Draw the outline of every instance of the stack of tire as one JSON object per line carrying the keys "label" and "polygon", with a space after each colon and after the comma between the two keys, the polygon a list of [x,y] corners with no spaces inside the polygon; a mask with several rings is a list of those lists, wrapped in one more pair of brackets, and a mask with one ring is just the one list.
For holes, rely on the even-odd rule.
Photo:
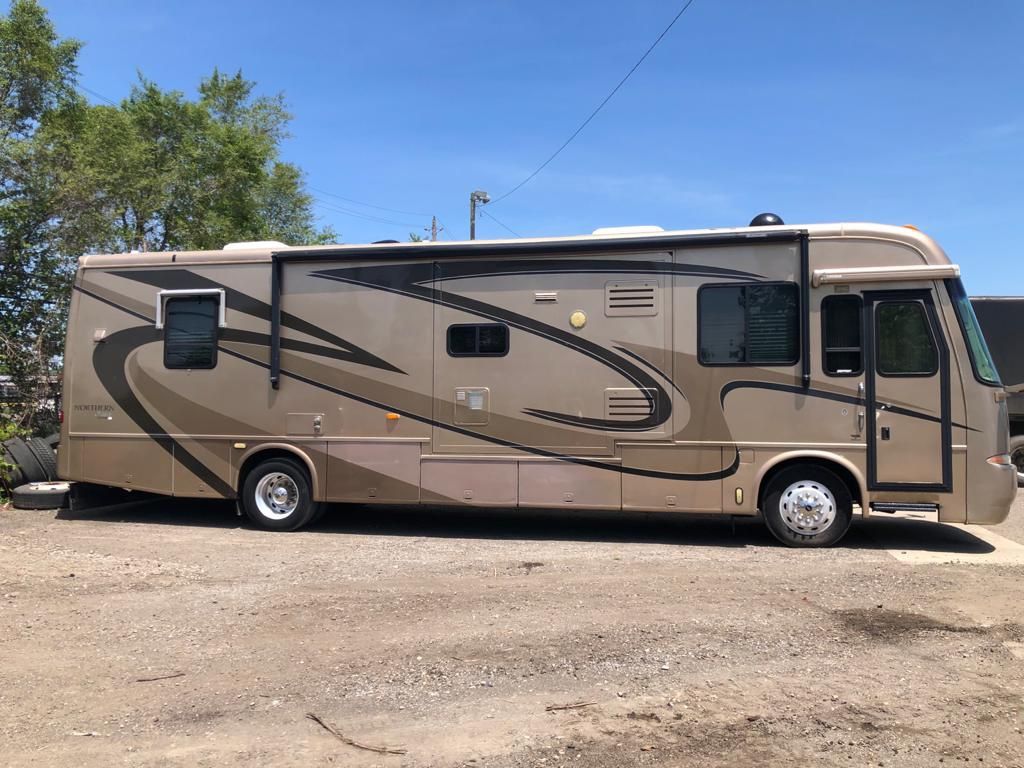
{"label": "stack of tire", "polygon": [[0,444],[0,459],[7,465],[5,482],[11,489],[11,499],[14,507],[20,509],[53,509],[67,506],[68,483],[57,482],[57,466],[55,448],[59,440],[59,435],[55,434],[47,438],[12,438]]}

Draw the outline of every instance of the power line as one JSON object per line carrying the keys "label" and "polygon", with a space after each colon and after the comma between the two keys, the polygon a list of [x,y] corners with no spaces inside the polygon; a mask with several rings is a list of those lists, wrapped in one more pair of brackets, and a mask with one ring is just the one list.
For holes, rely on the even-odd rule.
{"label": "power line", "polygon": [[481,208],[481,213],[488,217],[514,236],[517,237],[523,237],[499,220],[491,214],[485,209]]}
{"label": "power line", "polygon": [[359,211],[355,211],[314,196],[312,198],[315,204],[329,211],[373,222],[403,227],[410,227],[417,228],[423,225],[419,223],[412,223],[395,220],[363,213]]}
{"label": "power line", "polygon": [[439,219],[438,218],[438,222],[442,228],[441,232],[447,239],[452,240],[456,239],[452,235],[452,230]]}
{"label": "power line", "polygon": [[309,187],[310,190],[325,195],[358,205],[379,210],[408,215],[425,217],[429,215],[421,212],[415,212],[381,206],[367,203],[330,192],[326,190],[315,187]]}
{"label": "power line", "polygon": [[118,106],[118,104],[112,100],[101,94],[93,90],[82,85],[78,85],[79,89],[113,106]]}
{"label": "power line", "polygon": [[491,202],[492,205],[501,201],[514,193],[533,179],[565,149],[586,127],[640,66],[671,29],[682,15],[689,9],[694,0],[687,0],[681,9],[667,26],[633,66],[611,91],[559,148],[536,169],[518,184],[508,191]]}

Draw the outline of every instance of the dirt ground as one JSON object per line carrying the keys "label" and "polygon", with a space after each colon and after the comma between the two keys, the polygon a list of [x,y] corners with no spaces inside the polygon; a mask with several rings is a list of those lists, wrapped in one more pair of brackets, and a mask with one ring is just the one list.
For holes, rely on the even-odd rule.
{"label": "dirt ground", "polygon": [[[1010,519],[987,540],[935,523],[878,516],[856,524],[841,549],[796,552],[776,545],[758,521],[656,516],[335,508],[314,529],[294,534],[263,533],[241,525],[230,505],[164,502],[106,514],[0,511],[0,763],[12,766],[702,766],[1024,766],[1024,563],[1024,557],[993,557],[1024,542],[1023,493]],[[348,740],[405,754],[384,754],[345,743],[306,715],[312,712]]]}

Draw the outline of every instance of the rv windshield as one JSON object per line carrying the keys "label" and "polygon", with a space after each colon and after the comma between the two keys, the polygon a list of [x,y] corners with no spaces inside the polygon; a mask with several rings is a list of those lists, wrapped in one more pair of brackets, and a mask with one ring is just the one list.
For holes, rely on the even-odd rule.
{"label": "rv windshield", "polygon": [[994,385],[1002,384],[971,304],[963,287],[961,280],[957,278],[945,282],[965,338],[975,376],[983,383]]}

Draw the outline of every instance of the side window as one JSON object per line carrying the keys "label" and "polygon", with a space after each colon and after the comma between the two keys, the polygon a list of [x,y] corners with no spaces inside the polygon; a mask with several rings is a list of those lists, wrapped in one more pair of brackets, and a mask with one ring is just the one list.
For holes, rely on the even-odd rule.
{"label": "side window", "polygon": [[938,354],[928,323],[923,304],[911,301],[897,302],[879,303],[876,313],[878,347],[877,356],[877,366],[879,374],[900,376],[915,375],[930,376],[938,370]]}
{"label": "side window", "polygon": [[862,335],[862,302],[859,296],[848,294],[828,296],[822,300],[821,313],[823,348],[823,371],[830,376],[851,376],[860,374],[863,370]]}
{"label": "side window", "polygon": [[773,284],[709,286],[701,287],[698,294],[698,333],[700,362],[705,365],[792,365],[798,361],[799,338],[798,287],[794,282]]}
{"label": "side window", "polygon": [[447,350],[450,357],[494,357],[507,355],[509,348],[509,339],[508,326],[501,324],[461,324],[449,326],[447,333]]}
{"label": "side window", "polygon": [[215,295],[196,295],[167,298],[163,306],[164,348],[164,366],[170,369],[213,369],[216,365],[219,310],[220,298]]}

